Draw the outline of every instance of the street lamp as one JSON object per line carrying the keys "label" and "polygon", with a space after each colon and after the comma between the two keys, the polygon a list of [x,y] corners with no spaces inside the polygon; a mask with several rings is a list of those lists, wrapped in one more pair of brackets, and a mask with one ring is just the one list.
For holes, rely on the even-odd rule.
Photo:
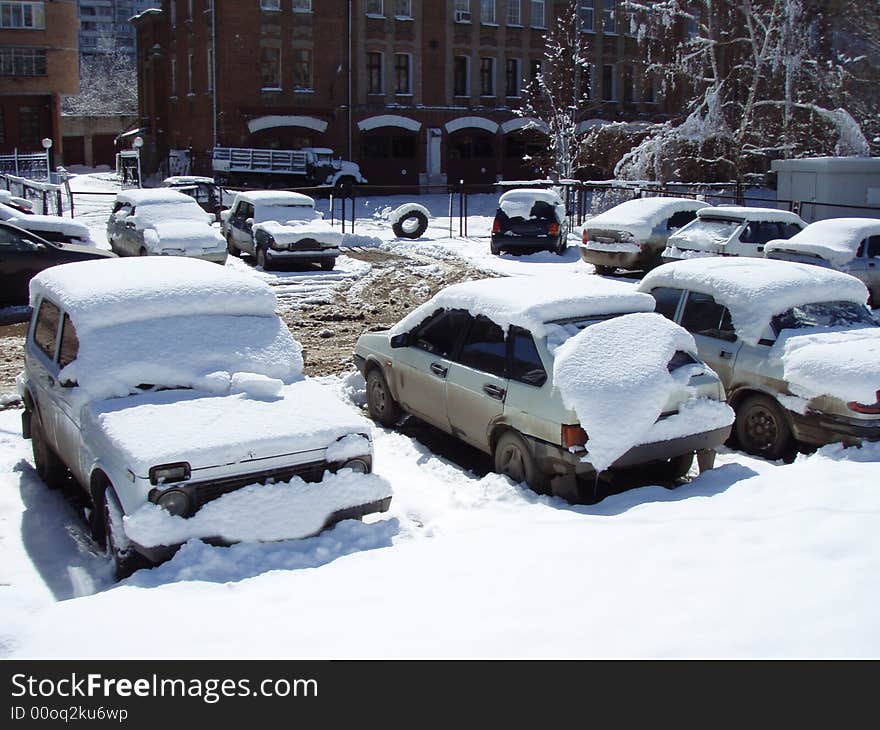
{"label": "street lamp", "polygon": [[51,183],[50,162],[50,150],[53,144],[53,140],[49,137],[41,139],[41,144],[45,151],[46,161],[46,168],[47,182]]}
{"label": "street lamp", "polygon": [[137,173],[138,187],[142,189],[141,168],[140,151],[144,143],[142,136],[136,136],[132,142],[133,147],[136,153],[137,165]]}

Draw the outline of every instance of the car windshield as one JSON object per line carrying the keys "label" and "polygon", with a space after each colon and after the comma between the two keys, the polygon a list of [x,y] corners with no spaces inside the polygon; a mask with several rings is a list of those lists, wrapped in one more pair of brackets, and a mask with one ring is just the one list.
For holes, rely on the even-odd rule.
{"label": "car windshield", "polygon": [[772,320],[773,329],[777,335],[783,330],[788,329],[878,326],[866,307],[853,302],[841,301],[831,301],[806,304],[792,308],[781,314],[775,316]]}
{"label": "car windshield", "polygon": [[254,223],[274,221],[283,222],[290,220],[310,220],[315,218],[315,209],[308,205],[270,205],[257,207],[254,217]]}
{"label": "car windshield", "polygon": [[698,218],[674,234],[674,242],[676,246],[699,248],[722,245],[728,241],[736,232],[742,224],[742,221],[706,218],[702,219]]}

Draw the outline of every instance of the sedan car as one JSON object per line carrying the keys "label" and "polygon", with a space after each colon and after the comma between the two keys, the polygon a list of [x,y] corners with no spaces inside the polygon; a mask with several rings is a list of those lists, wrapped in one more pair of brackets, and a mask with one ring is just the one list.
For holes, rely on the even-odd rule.
{"label": "sedan car", "polygon": [[715,206],[700,209],[695,220],[669,236],[662,258],[664,262],[707,256],[731,256],[764,257],[764,247],[770,240],[790,238],[807,225],[800,217],[791,212],[769,208],[754,208],[738,206]]}
{"label": "sedan car", "polygon": [[699,360],[692,338],[678,326],[667,328],[663,318],[653,313],[654,301],[623,283],[591,276],[568,276],[543,279],[509,277],[469,282],[448,287],[387,331],[364,333],[357,342],[354,358],[366,380],[369,414],[382,425],[393,426],[405,411],[492,456],[495,470],[537,490],[580,501],[594,492],[598,474],[627,466],[651,464],[664,479],[687,474],[696,451],[701,454],[701,468],[711,466],[715,448],[727,438],[733,418],[717,376]]}
{"label": "sedan car", "polygon": [[694,336],[701,357],[720,375],[736,415],[735,440],[745,451],[772,459],[793,459],[799,446],[805,449],[834,442],[852,444],[880,438],[880,329],[865,304],[868,293],[863,283],[848,274],[799,263],[759,259],[705,258],[666,264],[650,272],[637,288],[657,299],[657,311],[683,326]]}
{"label": "sedan car", "polygon": [[205,212],[192,197],[175,190],[160,188],[128,190],[118,193],[107,226],[107,235],[112,250],[122,256],[145,256],[149,255],[180,256],[203,259],[217,263],[225,263],[227,254],[224,240],[218,229],[212,226],[213,217]]}
{"label": "sedan car", "polygon": [[115,257],[112,253],[89,247],[51,242],[16,225],[0,221],[0,304],[9,305],[23,305],[28,303],[28,289],[31,279],[41,271],[55,265],[77,261]]}
{"label": "sedan car", "polygon": [[629,270],[649,270],[662,263],[661,256],[670,235],[696,218],[697,211],[708,206],[705,202],[684,198],[655,197],[636,199],[624,202],[590,219],[585,223],[582,234],[582,242],[579,246],[581,258],[594,266],[597,274],[609,274],[618,268]]}
{"label": "sedan car", "polygon": [[566,249],[569,223],[564,202],[554,190],[522,188],[508,191],[500,197],[499,204],[492,226],[490,247],[493,254],[499,254],[504,251],[528,252],[540,250],[547,250],[562,255]]}
{"label": "sedan car", "polygon": [[870,294],[869,303],[874,307],[880,307],[880,220],[860,218],[838,218],[814,222],[790,239],[769,241],[764,252],[767,258],[793,261],[827,267],[848,273],[858,278],[868,287]]}

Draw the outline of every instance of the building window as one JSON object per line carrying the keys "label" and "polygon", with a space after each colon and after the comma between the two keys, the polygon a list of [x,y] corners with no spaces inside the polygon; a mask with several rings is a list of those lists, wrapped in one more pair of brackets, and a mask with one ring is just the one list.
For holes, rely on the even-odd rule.
{"label": "building window", "polygon": [[173,98],[177,96],[177,82],[176,61],[176,57],[171,57],[169,66],[170,68],[170,81],[171,97]]}
{"label": "building window", "polygon": [[188,92],[190,94],[194,94],[193,69],[193,54],[189,53],[187,60],[187,70]]}
{"label": "building window", "polygon": [[213,48],[209,45],[207,49],[207,91],[214,91],[214,59]]}
{"label": "building window", "polygon": [[383,0],[367,0],[366,5],[366,14],[376,16],[384,16]]}
{"label": "building window", "polygon": [[521,62],[517,59],[507,59],[505,70],[505,92],[507,97],[520,97],[521,75]]}
{"label": "building window", "polygon": [[507,11],[506,22],[508,26],[521,26],[521,0],[507,0]]}
{"label": "building window", "polygon": [[176,26],[177,12],[176,0],[170,0],[169,5],[169,18],[170,26],[173,30]]}
{"label": "building window", "polygon": [[623,85],[622,94],[622,102],[631,104],[634,100],[634,93],[635,79],[633,65],[626,64],[623,69],[623,76],[622,81]]}
{"label": "building window", "polygon": [[495,0],[481,0],[481,23],[496,24],[495,4]]}
{"label": "building window", "polygon": [[265,90],[279,90],[281,87],[281,52],[279,48],[263,47],[261,53],[261,66],[262,88]]}
{"label": "building window", "polygon": [[14,47],[6,46],[0,48],[0,76],[47,76],[46,50],[41,48],[25,47]]}
{"label": "building window", "polygon": [[309,49],[294,49],[292,53],[292,72],[294,89],[299,90],[311,90],[314,88],[313,77],[313,72],[312,51]]}
{"label": "building window", "polygon": [[308,13],[312,12],[312,0],[293,0],[292,8],[294,12]]}
{"label": "building window", "polygon": [[495,96],[495,58],[481,58],[480,63],[480,80],[481,96]]}
{"label": "building window", "polygon": [[0,7],[0,28],[9,29],[45,29],[45,23],[44,2],[1,2]]}
{"label": "building window", "polygon": [[411,54],[395,54],[395,77],[396,81],[395,94],[412,94],[411,79]]}
{"label": "building window", "polygon": [[384,94],[383,75],[383,54],[379,52],[367,52],[367,59],[368,87],[368,93],[373,94]]}
{"label": "building window", "polygon": [[412,18],[412,0],[395,0],[395,17],[400,18]]}
{"label": "building window", "polygon": [[615,80],[614,65],[603,65],[602,80],[602,97],[604,101],[612,101],[616,99],[615,88]]}
{"label": "building window", "polygon": [[470,23],[471,21],[470,0],[455,0],[454,7],[454,20],[458,23]]}
{"label": "building window", "polygon": [[580,0],[580,19],[582,32],[594,32],[595,15],[594,0]]}
{"label": "building window", "polygon": [[40,108],[24,106],[19,108],[19,136],[22,147],[28,147],[37,149],[41,148]]}
{"label": "building window", "polygon": [[193,0],[187,0],[187,18],[188,20],[192,20],[193,16]]}
{"label": "building window", "polygon": [[614,34],[617,32],[616,23],[616,16],[617,0],[603,0],[602,18],[603,32],[607,34]]}
{"label": "building window", "polygon": [[657,102],[657,84],[656,77],[650,74],[644,79],[644,86],[643,99],[646,103],[653,104]]}
{"label": "building window", "polygon": [[281,11],[281,0],[260,0],[260,6],[262,10],[271,11]]}
{"label": "building window", "polygon": [[545,4],[544,0],[531,0],[530,5],[531,14],[530,23],[531,27],[538,28],[545,28]]}
{"label": "building window", "polygon": [[469,58],[465,56],[456,56],[454,59],[454,77],[453,81],[454,87],[454,96],[469,96]]}

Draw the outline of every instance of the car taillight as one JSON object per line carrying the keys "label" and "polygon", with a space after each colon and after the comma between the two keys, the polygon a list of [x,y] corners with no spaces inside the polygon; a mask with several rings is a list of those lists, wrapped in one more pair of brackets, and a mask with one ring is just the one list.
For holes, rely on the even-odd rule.
{"label": "car taillight", "polygon": [[497,234],[501,232],[501,226],[500,219],[496,216],[494,219],[492,227],[492,234]]}
{"label": "car taillight", "polygon": [[878,401],[873,404],[864,404],[854,401],[848,403],[847,405],[849,409],[862,414],[880,415],[880,389],[876,393]]}
{"label": "car taillight", "polygon": [[582,232],[582,242],[587,244],[588,240],[588,232],[586,228],[584,228]]}
{"label": "car taillight", "polygon": [[548,231],[548,235],[555,236],[559,235],[559,227],[558,223],[554,222],[549,225]]}
{"label": "car taillight", "polygon": [[578,425],[571,425],[563,424],[561,427],[561,443],[563,448],[568,448],[578,446],[583,446],[587,443],[588,437],[587,433]]}

